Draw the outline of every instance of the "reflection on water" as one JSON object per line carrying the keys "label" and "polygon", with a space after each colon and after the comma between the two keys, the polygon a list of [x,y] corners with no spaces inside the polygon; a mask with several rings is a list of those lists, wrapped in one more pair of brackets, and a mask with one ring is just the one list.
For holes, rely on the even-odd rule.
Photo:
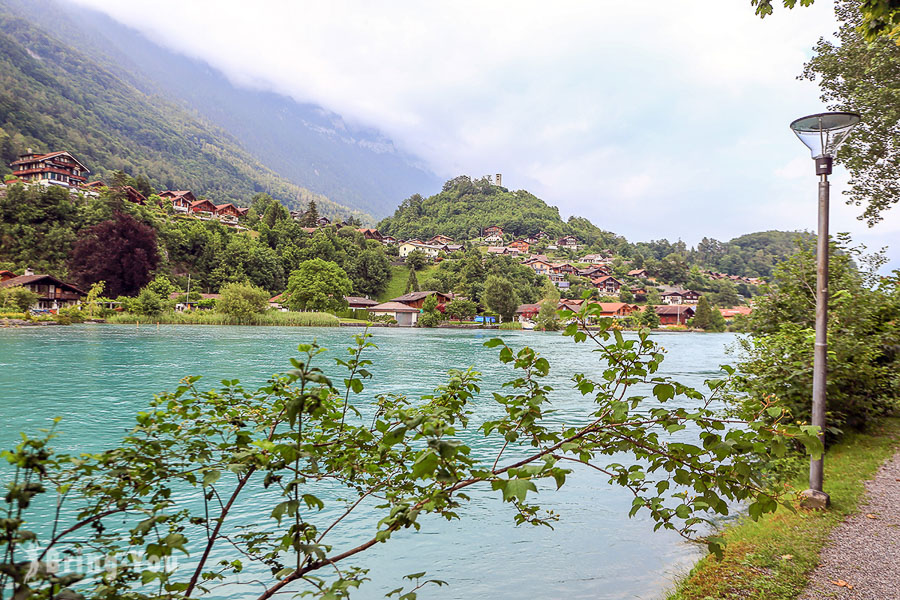
{"label": "reflection on water", "polygon": [[[400,584],[401,576],[426,569],[430,577],[446,580],[450,587],[422,589],[420,598],[444,599],[487,597],[498,599],[528,597],[609,599],[656,598],[695,559],[697,550],[669,532],[652,533],[652,523],[641,514],[629,520],[630,492],[610,486],[596,474],[578,470],[561,490],[541,493],[541,505],[562,515],[554,529],[514,526],[512,508],[498,501],[498,493],[479,489],[456,522],[426,520],[421,532],[404,532],[362,556],[356,564],[369,568],[372,580],[354,594],[355,598],[379,598]],[[273,373],[286,369],[298,343],[316,340],[335,354],[352,344],[353,329],[177,326],[144,327],[86,325],[0,330],[0,449],[13,445],[20,431],[34,432],[55,416],[64,416],[56,446],[61,451],[99,450],[115,443],[155,392],[174,389],[182,376],[204,375],[202,385],[215,386],[223,378],[239,378],[248,387],[261,383]],[[496,410],[490,396],[510,374],[510,369],[496,360],[496,351],[481,344],[498,333],[466,330],[418,330],[374,329],[373,380],[367,384],[366,396],[389,392],[413,395],[428,392],[443,381],[447,369],[474,366],[484,377],[476,421]],[[587,400],[571,388],[572,374],[597,369],[598,357],[587,344],[576,345],[557,333],[501,332],[512,346],[530,345],[550,360],[555,419],[564,420],[583,414]],[[720,374],[719,365],[729,361],[724,348],[735,340],[732,334],[669,333],[654,336],[668,350],[663,372],[695,387]],[[332,542],[337,548],[354,541],[353,533],[377,520],[370,511],[346,520]],[[471,432],[466,437],[476,452],[490,453],[482,435]],[[259,518],[250,505],[236,519],[251,523]],[[248,594],[232,588],[218,596],[240,598]]]}

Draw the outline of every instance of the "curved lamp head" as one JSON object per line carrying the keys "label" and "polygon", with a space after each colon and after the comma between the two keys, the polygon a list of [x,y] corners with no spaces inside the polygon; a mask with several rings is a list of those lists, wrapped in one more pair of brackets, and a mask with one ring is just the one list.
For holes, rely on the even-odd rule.
{"label": "curved lamp head", "polygon": [[799,118],[792,122],[790,126],[799,139],[810,149],[812,158],[816,160],[816,166],[817,174],[831,174],[831,163],[839,147],[845,140],[851,131],[860,122],[860,115],[852,112],[829,112],[811,115]]}

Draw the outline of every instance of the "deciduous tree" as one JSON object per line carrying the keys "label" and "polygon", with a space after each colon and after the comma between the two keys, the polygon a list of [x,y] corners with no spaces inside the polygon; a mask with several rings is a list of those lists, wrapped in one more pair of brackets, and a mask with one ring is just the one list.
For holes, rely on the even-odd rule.
{"label": "deciduous tree", "polygon": [[316,258],[302,262],[299,267],[290,274],[288,285],[283,297],[287,305],[293,310],[301,311],[306,310],[331,312],[335,313],[347,308],[346,296],[352,293],[352,283],[346,272],[335,263]]}
{"label": "deciduous tree", "polygon": [[85,288],[99,281],[105,281],[107,292],[110,296],[131,295],[138,293],[151,279],[151,274],[160,261],[155,230],[124,213],[117,213],[112,220],[102,222],[83,231],[72,250],[69,262],[69,267],[72,277]]}
{"label": "deciduous tree", "polygon": [[499,314],[505,322],[511,321],[514,317],[517,308],[519,304],[518,296],[514,287],[507,279],[494,275],[490,275],[485,282],[483,295],[483,299],[489,309]]}

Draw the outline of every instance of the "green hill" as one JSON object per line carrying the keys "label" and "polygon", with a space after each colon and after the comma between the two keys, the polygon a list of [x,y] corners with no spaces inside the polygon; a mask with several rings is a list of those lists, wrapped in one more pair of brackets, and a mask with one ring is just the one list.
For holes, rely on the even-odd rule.
{"label": "green hill", "polygon": [[190,189],[213,200],[248,205],[252,195],[265,191],[291,208],[302,208],[311,198],[317,202],[320,213],[333,218],[353,215],[370,222],[368,215],[337,204],[289,182],[258,162],[226,133],[159,96],[141,91],[117,73],[116,67],[93,58],[14,15],[0,1],[0,160],[0,175],[10,172],[7,163],[30,147],[37,151],[69,150],[90,167],[93,177],[108,180],[114,170],[123,170],[133,175],[145,175],[158,189]]}
{"label": "green hill", "polygon": [[[437,234],[448,235],[458,240],[472,239],[481,236],[483,228],[493,225],[500,226],[505,232],[515,236],[533,235],[543,231],[555,237],[577,232],[560,218],[558,208],[551,206],[525,190],[512,191],[492,184],[488,178],[473,180],[465,175],[446,182],[441,192],[427,198],[416,194],[404,201],[391,217],[384,218],[378,226],[382,232],[403,239],[419,238],[426,239]],[[603,232],[593,227],[592,233],[599,237]]]}

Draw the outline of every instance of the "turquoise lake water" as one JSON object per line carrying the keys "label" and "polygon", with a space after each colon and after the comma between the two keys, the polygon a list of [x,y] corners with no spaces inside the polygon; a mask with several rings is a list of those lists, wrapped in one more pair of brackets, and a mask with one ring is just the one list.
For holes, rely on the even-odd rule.
{"label": "turquoise lake water", "polygon": [[[353,595],[354,599],[382,598],[386,592],[401,585],[402,575],[427,570],[429,577],[448,581],[449,587],[422,589],[419,597],[443,600],[470,598],[529,598],[656,599],[696,560],[699,550],[672,533],[652,532],[652,522],[641,514],[628,520],[631,492],[608,485],[601,474],[577,471],[560,491],[541,491],[539,504],[560,514],[554,530],[514,525],[512,507],[497,500],[499,492],[480,490],[472,494],[473,500],[461,511],[462,519],[454,522],[426,520],[420,532],[404,532],[369,551],[353,564],[369,568],[371,580]],[[264,382],[271,374],[285,370],[299,343],[316,340],[329,350],[343,352],[360,330],[348,328],[309,328],[178,326],[145,327],[97,325],[0,329],[0,448],[11,448],[21,431],[35,432],[56,416],[64,417],[54,446],[61,451],[99,450],[112,445],[132,426],[134,413],[144,408],[154,393],[175,388],[181,377],[202,374],[201,386],[216,386],[222,378],[239,378],[247,387]],[[408,330],[379,328],[372,331],[378,349],[372,351],[374,380],[367,383],[366,396],[389,392],[415,395],[429,392],[443,381],[447,369],[473,366],[483,374],[482,392],[475,404],[491,411],[491,396],[510,375],[510,369],[496,360],[497,352],[481,345],[499,332],[471,330]],[[590,372],[599,362],[588,346],[553,333],[501,332],[511,346],[530,345],[550,360],[556,419],[563,420],[584,414],[587,400],[572,388],[571,377],[575,372]],[[653,337],[668,351],[662,372],[695,387],[720,374],[719,365],[734,361],[724,350],[736,340],[734,334],[660,333]],[[363,513],[345,521],[332,544],[353,543],[353,528],[375,523],[371,514]],[[250,598],[252,589],[235,586],[221,589],[216,598]],[[466,438],[477,452],[491,452],[480,434]],[[251,523],[255,517],[250,507],[236,518]],[[6,481],[10,472],[0,465],[0,480]]]}

